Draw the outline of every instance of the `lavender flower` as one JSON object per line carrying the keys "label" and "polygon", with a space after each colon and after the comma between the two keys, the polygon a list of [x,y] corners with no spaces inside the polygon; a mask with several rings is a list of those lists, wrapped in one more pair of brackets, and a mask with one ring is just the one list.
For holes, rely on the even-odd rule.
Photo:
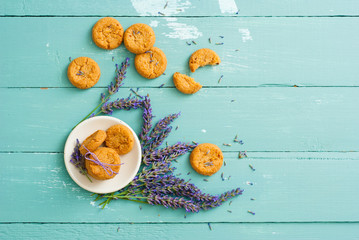
{"label": "lavender flower", "polygon": [[166,127],[163,131],[159,132],[157,136],[149,142],[149,144],[148,148],[144,150],[145,154],[146,154],[152,150],[153,150],[159,147],[167,137],[170,133],[172,129],[172,127],[170,126],[168,127]]}
{"label": "lavender flower", "polygon": [[163,195],[150,194],[147,198],[147,202],[151,205],[162,205],[166,207],[166,208],[170,207],[174,209],[180,208],[184,208],[187,212],[197,212],[201,209],[200,208],[190,200],[186,200],[185,198],[175,197],[171,197],[166,195],[162,196]]}
{"label": "lavender flower", "polygon": [[139,136],[141,143],[142,149],[144,145],[144,144],[149,141],[149,137],[148,134],[152,127],[152,120],[153,118],[151,105],[149,96],[147,95],[143,101],[143,119],[144,123],[143,124],[142,130]]}
{"label": "lavender flower", "polygon": [[207,210],[216,207],[220,206],[221,204],[231,198],[242,194],[244,190],[242,190],[239,188],[238,188],[230,191],[228,191],[216,197],[213,197],[213,198],[206,201],[203,201],[200,206],[201,208],[202,209]]}
{"label": "lavender flower", "polygon": [[171,114],[160,120],[154,127],[154,128],[149,136],[150,140],[151,139],[157,138],[160,133],[169,126],[169,124],[175,120],[175,119],[179,117],[180,113],[176,113],[178,114]]}
{"label": "lavender flower", "polygon": [[179,142],[171,146],[149,152],[148,154],[143,157],[143,160],[144,164],[148,165],[151,163],[158,161],[162,161],[164,160],[168,162],[175,159],[180,156],[193,149],[198,145],[192,144],[188,144]]}
{"label": "lavender flower", "polygon": [[78,139],[76,139],[76,142],[74,150],[71,156],[70,162],[72,163],[81,170],[82,170],[86,171],[85,164],[85,160],[84,162],[83,157],[79,150],[81,146],[81,145]]}
{"label": "lavender flower", "polygon": [[118,100],[111,102],[107,102],[101,106],[101,112],[107,114],[111,115],[113,111],[114,107],[116,109],[121,109],[128,110],[140,108],[142,107],[142,100],[140,100],[136,98],[132,97],[134,98],[127,97],[129,98],[116,99]]}
{"label": "lavender flower", "polygon": [[93,181],[89,178],[86,167],[85,166],[85,160],[79,149],[80,149],[81,145],[78,139],[76,139],[76,143],[74,149],[74,150],[71,156],[70,162],[75,165],[75,167],[79,168],[79,172],[83,175],[84,175],[88,178],[91,183]]}
{"label": "lavender flower", "polygon": [[111,83],[108,87],[108,91],[110,95],[111,95],[118,92],[119,88],[124,84],[122,82],[125,78],[126,71],[130,64],[129,63],[129,58],[125,58],[127,59],[123,62],[122,63],[120,69],[117,63],[116,66],[116,72],[115,83],[111,82]]}

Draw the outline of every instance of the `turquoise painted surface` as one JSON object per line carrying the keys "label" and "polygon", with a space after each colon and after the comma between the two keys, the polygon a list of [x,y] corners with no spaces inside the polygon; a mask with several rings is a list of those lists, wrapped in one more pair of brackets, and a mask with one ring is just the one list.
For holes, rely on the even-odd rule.
{"label": "turquoise painted surface", "polygon": [[[168,86],[173,86],[171,75],[177,71],[189,74],[207,87],[248,86],[256,87],[279,86],[359,86],[357,60],[359,49],[359,36],[355,30],[359,24],[359,18],[345,17],[304,18],[302,17],[288,18],[155,18],[147,17],[138,19],[137,18],[117,18],[125,28],[136,22],[142,22],[152,25],[156,35],[156,45],[166,53],[168,61],[167,75],[153,80],[144,80],[133,68],[128,71],[128,80],[124,85],[130,87],[157,87],[164,83]],[[66,70],[70,57],[74,58],[85,55],[97,61],[102,71],[102,75],[97,87],[106,86],[113,77],[114,67],[113,56],[115,62],[121,61],[127,56],[133,57],[122,44],[118,49],[108,51],[98,48],[91,39],[91,28],[100,17],[74,17],[28,18],[1,18],[2,27],[6,28],[0,51],[7,56],[0,59],[0,68],[4,73],[0,86],[5,87],[72,87],[66,76]],[[205,47],[217,51],[223,62],[219,66],[200,69],[191,75],[188,66],[188,60],[193,51]],[[225,75],[219,85],[218,81],[221,75]],[[26,61],[26,65],[19,63],[19,59]],[[187,45],[193,39],[197,44]],[[223,41],[224,45],[214,45]],[[16,46],[16,51],[8,46]],[[24,45],[24,39],[29,40]],[[12,29],[7,29],[10,24]],[[11,70],[16,66],[16,71]],[[224,36],[223,40],[218,36]]]}
{"label": "turquoise painted surface", "polygon": [[[87,239],[111,238],[136,239],[195,239],[201,238],[256,239],[358,239],[359,156],[358,71],[359,34],[357,30],[359,5],[357,1],[252,1],[219,0],[215,1],[169,1],[165,9],[166,1],[81,1],[0,1],[0,29],[2,33],[0,48],[0,184],[0,239],[62,239],[66,238]],[[93,44],[90,33],[93,25],[99,18],[109,15],[116,17],[125,28],[136,22],[143,22],[153,26],[157,38],[156,45],[164,50],[168,58],[166,75],[151,81],[141,78],[132,66],[129,70],[125,84],[116,97],[127,97],[131,87],[139,87],[139,94],[150,94],[156,119],[170,113],[181,111],[181,117],[172,124],[180,127],[169,136],[168,142],[183,141],[214,142],[224,151],[226,165],[207,182],[190,168],[187,155],[179,159],[176,172],[197,185],[205,191],[214,194],[239,186],[245,189],[244,194],[219,208],[196,214],[187,214],[183,211],[143,205],[125,201],[112,202],[105,210],[99,209],[91,194],[76,185],[67,174],[63,162],[63,145],[71,128],[98,103],[99,95],[114,77],[114,64],[131,55],[123,46],[113,51],[101,50]],[[202,68],[191,75],[205,87],[194,96],[183,96],[174,87],[170,76],[176,71],[188,73],[187,61],[192,52],[203,47],[209,47],[217,51],[223,61],[219,66]],[[102,72],[101,80],[93,89],[82,91],[72,87],[65,76],[69,59],[84,55],[94,58],[99,64]],[[138,132],[142,123],[140,109],[128,112],[115,112],[114,116],[125,120]],[[222,146],[231,142],[237,133],[245,145]],[[248,159],[238,159],[238,151],[248,150]],[[255,216],[248,214],[247,209],[256,212]],[[249,167],[250,163],[257,169],[253,172]],[[222,181],[220,175],[222,171],[226,179]],[[198,44],[186,45],[193,40]],[[225,42],[220,47],[216,42]],[[212,232],[207,226],[211,222]],[[165,88],[157,88],[164,83]],[[224,78],[218,83],[221,74]]]}

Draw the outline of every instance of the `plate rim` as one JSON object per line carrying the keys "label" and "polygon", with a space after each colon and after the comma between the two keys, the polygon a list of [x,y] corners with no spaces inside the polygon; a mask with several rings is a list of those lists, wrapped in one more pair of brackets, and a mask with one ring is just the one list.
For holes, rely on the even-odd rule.
{"label": "plate rim", "polygon": [[[68,173],[71,178],[77,185],[86,190],[93,193],[101,194],[105,194],[118,191],[119,190],[127,186],[136,176],[140,168],[142,161],[142,150],[140,142],[137,135],[134,131],[127,123],[120,119],[115,117],[109,116],[96,116],[87,119],[78,124],[75,128],[72,129],[67,138],[64,147],[64,161],[66,169]],[[139,159],[137,162],[134,173],[129,180],[124,186],[117,189],[113,191],[95,191],[92,189],[83,184],[74,176],[74,172],[73,171],[69,169],[71,165],[71,162],[66,160],[66,155],[68,146],[71,145],[70,140],[71,140],[75,130],[76,129],[87,123],[91,121],[92,121],[96,120],[104,119],[108,119],[116,121],[119,124],[121,124],[129,128],[134,136],[135,144],[139,145],[138,146],[138,149]],[[100,181],[100,180],[93,179],[90,175],[91,179],[91,180]],[[71,156],[72,152],[70,155]]]}

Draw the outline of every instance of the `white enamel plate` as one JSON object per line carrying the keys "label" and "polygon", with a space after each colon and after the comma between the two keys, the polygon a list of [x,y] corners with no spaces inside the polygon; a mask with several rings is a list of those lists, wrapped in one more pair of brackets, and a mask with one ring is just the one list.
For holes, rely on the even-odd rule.
{"label": "white enamel plate", "polygon": [[[66,169],[73,180],[81,187],[91,192],[103,194],[114,192],[123,188],[133,180],[139,169],[141,162],[141,146],[137,136],[133,129],[124,122],[116,118],[107,116],[99,116],[97,117],[93,117],[84,121],[74,128],[72,132],[69,135],[66,142],[64,150],[64,158]],[[107,180],[97,180],[89,176],[92,181],[91,183],[88,178],[80,173],[78,168],[75,167],[70,161],[77,139],[81,142],[80,143],[97,130],[106,130],[110,127],[117,124],[121,124],[127,127],[132,131],[135,141],[133,149],[128,153],[124,155],[120,155],[121,163],[123,163],[118,174],[114,178]]]}

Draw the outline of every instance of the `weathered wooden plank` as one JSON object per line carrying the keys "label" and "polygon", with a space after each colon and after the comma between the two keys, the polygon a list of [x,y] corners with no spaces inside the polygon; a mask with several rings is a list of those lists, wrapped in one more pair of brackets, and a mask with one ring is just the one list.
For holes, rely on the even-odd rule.
{"label": "weathered wooden plank", "polygon": [[207,223],[191,224],[180,223],[172,224],[126,224],[120,223],[118,224],[0,224],[0,236],[4,239],[48,239],[50,235],[52,240],[70,238],[95,240],[103,238],[110,239],[114,238],[146,240],[159,239],[204,239],[218,239],[224,236],[233,239],[252,240],[250,239],[301,240],[335,240],[339,239],[348,240],[355,240],[359,234],[359,223],[317,223],[313,224],[301,223],[257,223],[253,224],[243,223],[238,224],[228,223],[211,223],[212,232],[209,228]]}
{"label": "weathered wooden plank", "polygon": [[[139,90],[139,94],[144,95],[148,93],[152,100],[153,111],[156,116],[155,121],[171,113],[181,112],[181,117],[172,124],[174,128],[179,125],[178,130],[173,130],[168,139],[168,143],[183,141],[211,142],[220,146],[223,150],[232,151],[244,150],[253,151],[357,151],[359,147],[359,117],[355,103],[359,100],[358,88],[239,88],[203,89],[193,96],[186,96],[171,88],[163,89],[144,88]],[[2,128],[0,132],[0,151],[9,151],[62,152],[65,141],[73,126],[96,106],[99,102],[99,94],[106,89],[92,89],[85,91],[72,88],[61,88],[45,89],[33,88],[7,89],[1,88],[0,93],[0,120]],[[113,116],[122,119],[139,132],[142,124],[142,110],[132,110],[128,111],[115,111]],[[128,88],[123,88],[115,97],[127,97],[130,92]],[[244,145],[232,142],[236,135],[243,141]],[[223,146],[223,143],[231,143],[232,147]]]}
{"label": "weathered wooden plank", "polygon": [[167,16],[294,16],[307,16],[338,15],[359,15],[358,6],[356,0],[347,0],[343,1],[335,0],[323,0],[319,1],[301,0],[294,1],[288,0],[284,0],[279,2],[274,0],[261,0],[257,1],[245,0],[238,1],[234,0],[210,0],[205,2],[198,0],[153,0],[149,1],[143,0],[119,1],[111,0],[105,0],[98,4],[96,0],[82,1],[58,0],[49,2],[44,0],[15,0],[11,1],[1,0],[0,16],[12,15],[23,16],[55,15],[76,16],[88,15],[93,16],[103,15],[128,16],[162,16],[163,14]]}
{"label": "weathered wooden plank", "polygon": [[[359,211],[357,207],[357,200],[359,196],[359,189],[357,185],[359,174],[359,153],[275,153],[257,152],[249,154],[249,158],[237,159],[237,153],[226,153],[224,155],[226,163],[218,173],[210,177],[205,177],[194,172],[189,163],[188,155],[181,157],[178,162],[173,165],[177,167],[175,174],[182,173],[181,177],[189,179],[207,193],[217,194],[235,187],[242,187],[245,191],[243,195],[234,199],[232,204],[226,203],[218,208],[195,214],[188,213],[184,219],[185,211],[166,209],[160,206],[153,206],[121,200],[112,203],[104,210],[99,209],[90,194],[76,185],[69,177],[63,162],[63,154],[45,154],[22,153],[0,154],[1,167],[0,176],[2,197],[0,199],[0,222],[117,222],[121,223],[138,222],[238,222],[296,222],[335,221],[358,221]],[[256,215],[248,214],[247,210],[254,211]],[[249,164],[253,165],[255,172],[249,168]],[[225,181],[220,180],[223,171]],[[208,178],[208,183],[202,180]],[[250,181],[254,185],[248,185]]]}
{"label": "weathered wooden plank", "polygon": [[[214,49],[223,60],[219,66],[202,68],[190,75],[205,86],[214,86],[218,87],[233,86],[359,86],[357,60],[357,52],[359,52],[359,36],[355,30],[359,23],[359,18],[209,18],[118,18],[125,28],[136,22],[143,22],[153,26],[157,37],[156,45],[164,50],[168,59],[167,75],[153,80],[146,80],[137,73],[133,66],[129,69],[125,86],[134,87],[142,87],[146,86],[157,87],[164,83],[167,86],[173,87],[172,74],[177,71],[189,74],[188,58],[197,49],[206,47]],[[73,87],[68,81],[66,72],[70,57],[88,56],[96,60],[99,64],[102,74],[97,87],[106,86],[113,79],[114,63],[123,61],[127,55],[133,60],[134,56],[123,47],[110,51],[98,48],[91,39],[91,28],[100,17],[90,18],[0,18],[0,25],[3,35],[0,51],[4,57],[0,58],[0,66],[1,76],[0,87]],[[221,75],[225,76],[219,84],[218,81]],[[223,41],[224,45],[214,45]],[[195,40],[196,45],[190,41]]]}

